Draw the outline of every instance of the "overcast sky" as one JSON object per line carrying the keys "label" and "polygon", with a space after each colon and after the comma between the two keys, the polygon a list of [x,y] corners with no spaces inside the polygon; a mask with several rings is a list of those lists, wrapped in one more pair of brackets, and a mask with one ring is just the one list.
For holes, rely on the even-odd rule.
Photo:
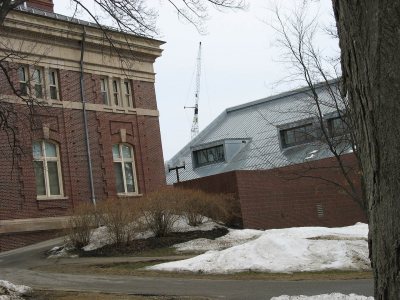
{"label": "overcast sky", "polygon": [[[164,156],[164,160],[168,160],[190,141],[190,132],[194,110],[183,107],[194,105],[196,62],[199,41],[202,41],[202,66],[199,111],[199,126],[201,131],[226,108],[262,98],[299,86],[300,82],[292,83],[279,83],[288,73],[288,66],[281,62],[282,49],[277,46],[277,34],[269,24],[274,24],[275,17],[272,10],[279,1],[257,0],[246,1],[251,4],[246,11],[220,13],[216,11],[210,11],[210,18],[205,24],[208,34],[202,35],[191,25],[179,20],[176,13],[166,1],[148,1],[156,4],[159,9],[158,25],[160,32],[159,39],[166,41],[162,57],[158,58],[155,65],[157,102],[160,113],[160,123]],[[313,6],[311,15],[318,15],[324,26],[333,23],[330,0],[311,1]],[[338,51],[337,42],[326,36],[321,36],[318,41],[320,47],[332,54]],[[54,0],[56,12],[69,15],[69,1],[61,0]],[[284,1],[293,8],[295,3],[303,2],[303,0]]]}

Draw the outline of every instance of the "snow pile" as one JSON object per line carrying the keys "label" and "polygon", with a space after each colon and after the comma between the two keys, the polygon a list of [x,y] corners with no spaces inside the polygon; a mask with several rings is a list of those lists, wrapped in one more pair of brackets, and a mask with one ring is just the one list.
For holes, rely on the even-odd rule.
{"label": "snow pile", "polygon": [[[92,235],[90,239],[90,243],[81,249],[85,251],[91,251],[105,246],[112,243],[112,241],[109,237],[108,230],[106,226],[102,226],[93,230]],[[179,217],[175,223],[173,229],[174,232],[204,231],[209,231],[215,228],[222,227],[216,223],[212,221],[207,219],[204,223],[197,226],[192,226],[188,225],[186,219],[183,217]],[[154,236],[152,232],[149,231],[141,232],[134,237],[136,239],[144,239],[149,238]]]}
{"label": "snow pile", "polygon": [[[232,273],[253,270],[251,271],[282,273],[331,270],[366,270],[370,269],[367,240],[368,228],[366,224],[359,223],[353,226],[340,228],[306,227],[260,231],[257,239],[257,231],[251,231],[241,230],[242,240],[238,239],[238,243],[224,250],[213,250],[190,259],[166,263],[150,267],[147,269],[179,272],[183,271],[211,273]],[[191,249],[198,247],[206,248],[204,239],[192,241]],[[242,243],[246,236],[250,238],[248,242]]]}
{"label": "snow pile", "polygon": [[331,294],[325,294],[313,296],[302,296],[304,295],[298,296],[289,296],[285,295],[271,298],[271,300],[374,300],[374,297],[359,296],[359,295],[354,294],[346,295],[338,293],[333,293]]}
{"label": "snow pile", "polygon": [[230,229],[228,234],[214,240],[203,238],[198,239],[174,245],[177,251],[182,252],[203,252],[213,250],[222,250],[234,246],[242,244],[255,239],[259,237],[263,234],[263,231],[250,229],[238,230]]}
{"label": "snow pile", "polygon": [[31,294],[32,292],[32,288],[22,285],[15,285],[10,282],[2,280],[0,280],[0,300],[18,300],[23,299],[22,296]]}

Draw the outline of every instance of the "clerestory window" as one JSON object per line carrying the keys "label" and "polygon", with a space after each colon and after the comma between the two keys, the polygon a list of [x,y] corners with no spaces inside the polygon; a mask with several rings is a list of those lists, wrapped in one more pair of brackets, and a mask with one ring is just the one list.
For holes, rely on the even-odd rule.
{"label": "clerestory window", "polygon": [[219,145],[217,146],[211,147],[199,150],[193,151],[195,166],[199,167],[225,161],[225,158],[224,149],[223,145]]}
{"label": "clerestory window", "polygon": [[297,145],[308,143],[314,140],[313,130],[313,126],[311,123],[307,124],[282,130],[280,131],[282,146],[282,148],[285,148]]}

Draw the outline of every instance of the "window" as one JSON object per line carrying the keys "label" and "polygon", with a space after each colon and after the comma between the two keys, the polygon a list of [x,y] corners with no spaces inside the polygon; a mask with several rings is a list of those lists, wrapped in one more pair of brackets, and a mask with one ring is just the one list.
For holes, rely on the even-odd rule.
{"label": "window", "polygon": [[308,124],[300,126],[282,130],[280,132],[282,144],[282,147],[285,148],[296,145],[303,144],[310,142],[314,139],[312,132],[313,132],[313,128],[312,124]]}
{"label": "window", "polygon": [[43,78],[42,73],[43,75],[42,69],[38,68],[35,68],[32,75],[32,78],[34,86],[35,97],[40,99],[43,98]]}
{"label": "window", "polygon": [[59,92],[58,77],[57,70],[51,69],[50,69],[48,74],[49,76],[49,81],[48,85],[49,85],[50,98],[54,100],[60,99],[59,98]]}
{"label": "window", "polygon": [[54,196],[63,196],[62,181],[59,148],[57,144],[51,142],[46,140],[38,141],[33,143],[33,158],[34,168],[36,183],[36,191],[38,199],[43,198],[48,198]]}
{"label": "window", "polygon": [[346,124],[341,117],[338,117],[334,118],[328,119],[328,127],[329,133],[331,137],[335,137],[343,135],[347,133],[348,132],[348,128]]}
{"label": "window", "polygon": [[28,94],[28,67],[26,66],[20,66],[17,71],[18,75],[19,85],[19,90],[21,95],[23,96],[27,96]]}
{"label": "window", "polygon": [[131,86],[129,81],[127,80],[125,81],[124,82],[124,95],[125,105],[129,107],[133,107],[132,103]]}
{"label": "window", "polygon": [[224,149],[223,145],[219,145],[217,146],[199,150],[193,152],[194,156],[194,160],[196,167],[212,164],[225,161]]}
{"label": "window", "polygon": [[121,105],[119,97],[119,80],[113,80],[112,83],[113,93],[113,97],[114,105],[118,106],[122,106]]}
{"label": "window", "polygon": [[100,81],[101,94],[102,100],[104,104],[109,105],[109,96],[108,83],[108,79],[106,78],[101,78]]}
{"label": "window", "polygon": [[113,154],[114,170],[116,181],[116,188],[118,194],[133,194],[137,193],[136,172],[135,170],[133,148],[126,144],[114,144],[112,150]]}

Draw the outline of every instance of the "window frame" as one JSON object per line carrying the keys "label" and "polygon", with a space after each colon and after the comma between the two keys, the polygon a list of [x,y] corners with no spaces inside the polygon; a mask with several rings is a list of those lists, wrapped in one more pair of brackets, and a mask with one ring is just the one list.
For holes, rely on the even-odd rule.
{"label": "window frame", "polygon": [[[17,70],[17,74],[19,86],[20,94],[22,96],[28,96],[30,92],[29,85],[29,66],[27,65],[19,65],[18,69]],[[21,80],[21,74],[24,76],[23,80]],[[21,71],[20,70],[22,70],[22,74]],[[24,86],[24,88],[21,87]]]}
{"label": "window frame", "polygon": [[[282,149],[285,149],[296,146],[310,143],[314,141],[315,141],[315,136],[313,133],[315,129],[313,123],[311,122],[307,122],[302,124],[301,124],[290,127],[281,128],[279,131],[279,136],[281,141],[281,145]],[[294,136],[293,135],[294,141],[295,142],[288,143],[288,132],[293,132]],[[309,128],[312,130],[308,131],[307,130],[303,133],[298,130],[302,128]],[[300,139],[300,134],[302,134],[306,136],[308,136],[308,138],[304,139]],[[298,136],[295,136],[297,132]]]}
{"label": "window frame", "polygon": [[124,91],[123,92],[124,98],[124,102],[125,106],[129,108],[133,108],[133,104],[132,89],[131,81],[129,80],[124,80],[123,83],[123,87]]}
{"label": "window frame", "polygon": [[[112,145],[112,149],[113,167],[117,163],[121,163],[122,178],[123,182],[124,192],[118,192],[117,187],[117,177],[115,173],[115,168],[114,170],[114,174],[117,193],[118,196],[133,196],[139,194],[138,187],[138,182],[136,170],[135,156],[133,146],[129,144],[125,143],[118,143]],[[125,164],[131,164],[132,168],[133,184],[134,192],[128,192],[125,168]],[[130,151],[130,158],[125,158],[123,155],[123,146],[127,146]],[[115,158],[113,150],[114,146],[118,146],[119,157]]]}
{"label": "window frame", "polygon": [[106,77],[101,77],[100,80],[100,92],[102,100],[102,104],[106,105],[110,105],[110,96],[109,83],[109,79]]}
{"label": "window frame", "polygon": [[[47,73],[48,77],[47,79],[48,81],[47,83],[49,95],[48,93],[48,99],[53,100],[62,100],[60,99],[59,84],[59,79],[58,70],[53,68],[49,68]],[[56,90],[56,98],[53,98],[52,95],[52,88],[55,88]],[[52,82],[53,76],[50,75],[53,74],[54,74],[54,83]]]}
{"label": "window frame", "polygon": [[[335,116],[327,119],[327,126],[329,134],[329,137],[333,138],[343,136],[349,133],[349,129],[346,123],[344,122],[343,117],[339,116]],[[343,126],[342,126],[341,130],[337,131],[337,128],[335,131],[334,122],[336,120],[341,120]]]}
{"label": "window frame", "polygon": [[[64,192],[61,165],[61,160],[59,147],[58,143],[54,142],[50,140],[43,139],[41,140],[37,140],[32,143],[32,153],[33,151],[33,147],[35,143],[40,143],[40,148],[41,152],[39,157],[35,157],[33,153],[33,162],[42,162],[44,180],[45,190],[46,195],[37,195],[37,187],[35,183],[36,193],[37,200],[55,199],[60,198],[64,198]],[[59,194],[51,194],[49,174],[48,167],[48,162],[56,162],[57,166],[58,182]],[[56,152],[56,157],[47,157],[46,152],[45,143],[51,144],[55,146]],[[35,181],[37,175],[34,171],[35,175]]]}
{"label": "window frame", "polygon": [[[195,168],[211,165],[219,163],[224,162],[226,161],[226,157],[224,144],[219,144],[213,146],[195,150],[193,152],[193,157]],[[209,159],[209,150],[216,149],[218,148],[220,152],[221,150],[222,155],[221,157],[216,159],[212,160]],[[200,162],[199,157],[203,152],[203,154],[205,153],[206,162]]]}
{"label": "window frame", "polygon": [[112,89],[111,87],[113,97],[112,102],[113,100],[113,106],[122,107],[123,107],[122,101],[120,93],[121,91],[120,80],[115,78],[113,78],[111,82],[112,82]]}
{"label": "window frame", "polygon": [[[40,99],[45,99],[46,97],[44,89],[44,79],[43,74],[44,76],[44,69],[41,67],[37,66],[33,68],[32,77],[32,85],[34,93],[35,98]],[[37,93],[37,86],[40,86],[41,96],[38,96]],[[35,73],[38,72],[39,76],[39,84],[37,81],[35,77]]]}

